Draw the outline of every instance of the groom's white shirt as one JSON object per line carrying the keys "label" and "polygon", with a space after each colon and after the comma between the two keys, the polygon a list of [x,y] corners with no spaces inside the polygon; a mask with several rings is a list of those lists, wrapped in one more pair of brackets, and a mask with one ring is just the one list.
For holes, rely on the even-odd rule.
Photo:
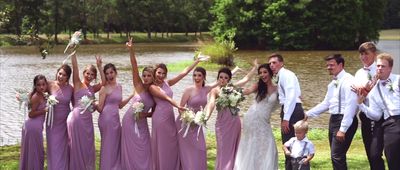
{"label": "groom's white shirt", "polygon": [[[343,117],[340,128],[340,131],[345,132],[352,125],[353,119],[356,114],[358,110],[357,101],[357,96],[355,92],[353,92],[351,87],[354,83],[354,77],[350,74],[342,70],[337,76],[338,82],[332,81],[328,86],[328,90],[325,97],[323,101],[305,113],[310,117],[315,117],[319,116],[322,112],[328,111],[331,115],[340,114],[343,114]],[[340,107],[340,113],[339,112],[339,88],[341,92],[340,98],[341,102]]]}
{"label": "groom's white shirt", "polygon": [[296,105],[296,103],[301,103],[301,98],[300,100],[301,92],[300,87],[298,79],[294,73],[293,72],[282,67],[277,74],[278,78],[278,85],[279,103],[284,106],[283,111],[284,114],[283,119],[289,121],[291,116],[292,115]]}

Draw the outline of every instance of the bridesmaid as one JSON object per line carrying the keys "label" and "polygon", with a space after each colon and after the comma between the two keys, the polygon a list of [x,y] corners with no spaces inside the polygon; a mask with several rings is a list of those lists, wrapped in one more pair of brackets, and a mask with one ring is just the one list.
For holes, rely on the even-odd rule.
{"label": "bridesmaid", "polygon": [[[220,170],[232,170],[234,167],[237,149],[239,144],[241,128],[240,116],[233,116],[229,108],[225,108],[217,112],[218,113],[215,128],[216,133],[217,147],[217,152],[215,169]],[[215,88],[211,90],[209,102],[206,111],[206,115],[208,115],[208,120],[215,107],[217,97],[219,97],[220,89],[225,86],[229,83],[232,77],[232,71],[228,68],[223,68],[218,71],[218,80],[221,84]],[[234,82],[234,86],[241,87],[245,85],[251,78],[253,76],[258,64],[257,65],[257,60],[254,60],[254,66],[250,72],[242,79],[235,83]]]}
{"label": "bridesmaid", "polygon": [[99,103],[97,107],[98,112],[100,113],[99,117],[98,122],[101,138],[100,161],[100,169],[109,170],[116,170],[121,169],[121,155],[120,148],[121,130],[121,126],[119,114],[119,109],[124,107],[133,96],[134,95],[130,95],[127,99],[122,100],[122,86],[116,82],[117,72],[116,67],[110,63],[105,65],[103,70],[106,78],[106,85],[102,87],[99,93]]}
{"label": "bridesmaid", "polygon": [[[151,95],[149,94],[148,89],[150,85],[153,81],[153,71],[154,71],[152,67],[145,67],[142,72],[142,79],[140,79],[139,74],[138,67],[135,55],[132,40],[131,38],[126,44],[130,52],[130,59],[132,67],[132,72],[133,84],[135,95],[130,102],[131,106],[126,112],[123,118],[122,123],[121,153],[121,161],[123,170],[151,170],[152,168],[151,146],[150,139],[150,134],[146,117],[150,116],[152,115],[147,113],[150,109],[154,107],[154,102]],[[144,104],[144,108],[140,115],[140,118],[137,120],[134,118],[132,105],[136,104],[140,102]]]}
{"label": "bridesmaid", "polygon": [[47,145],[47,168],[50,170],[69,170],[69,151],[68,144],[67,121],[67,117],[71,110],[70,105],[72,99],[73,91],[73,87],[69,83],[69,79],[71,75],[72,71],[71,66],[64,64],[59,68],[57,69],[56,80],[54,81],[49,81],[49,89],[51,94],[60,102],[54,106],[53,124],[52,127],[46,125]]}
{"label": "bridesmaid", "polygon": [[172,79],[166,80],[165,79],[167,75],[167,68],[165,64],[160,64],[156,65],[155,70],[155,79],[154,83],[150,86],[149,90],[153,97],[156,105],[152,118],[152,156],[155,170],[165,169],[170,170],[179,170],[180,168],[179,150],[178,145],[177,130],[175,124],[175,118],[173,109],[173,105],[183,111],[184,108],[180,107],[177,103],[172,100],[173,94],[172,89],[169,87],[174,85],[178,82],[192,70],[200,61],[197,58],[192,65],[184,69],[182,72]]}
{"label": "bridesmaid", "polygon": [[44,94],[47,90],[48,86],[45,76],[41,75],[34,76],[33,85],[33,91],[29,95],[29,106],[30,110],[28,114],[29,118],[26,120],[22,129],[22,135],[20,157],[20,170],[32,169],[37,170],[44,170],[44,157],[43,134],[43,125],[45,118],[45,114],[47,111],[46,104],[46,100]]}
{"label": "bridesmaid", "polygon": [[[97,72],[96,68],[92,65],[87,66],[83,72],[84,78],[82,82],[79,77],[79,72],[77,60],[76,56],[74,51],[71,58],[73,71],[74,97],[74,105],[72,113],[68,116],[67,121],[68,133],[69,139],[70,153],[69,168],[79,170],[95,170],[95,153],[94,134],[94,130],[92,116],[93,109],[89,108],[87,109],[80,103],[83,96],[85,96],[94,99],[95,92],[99,91],[103,84],[101,83],[91,86],[90,82],[96,79]],[[101,62],[101,57],[96,57],[97,66],[101,74],[102,82],[105,82],[104,74],[102,73]]]}
{"label": "bridesmaid", "polygon": [[[202,129],[200,129],[199,135],[198,133],[199,127],[202,128],[197,125],[191,125],[186,137],[183,137],[184,129],[178,134],[179,148],[179,152],[181,161],[182,169],[201,170],[206,170],[207,168],[206,147],[204,135]],[[210,85],[205,85],[206,74],[206,70],[202,67],[196,67],[193,73],[193,77],[194,85],[186,88],[182,96],[180,106],[190,109],[195,112],[199,111],[205,107],[207,103],[207,95],[211,90],[212,88],[216,87],[219,83],[214,83]],[[182,128],[181,126],[182,122],[179,115],[176,120],[176,125],[178,130]]]}

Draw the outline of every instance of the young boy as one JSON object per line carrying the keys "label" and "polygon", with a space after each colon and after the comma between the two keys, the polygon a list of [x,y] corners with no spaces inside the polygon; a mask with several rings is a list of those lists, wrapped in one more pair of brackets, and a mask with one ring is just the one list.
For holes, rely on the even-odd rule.
{"label": "young boy", "polygon": [[313,142],[309,141],[306,135],[308,131],[308,124],[305,120],[300,120],[293,125],[294,127],[295,133],[295,137],[292,137],[291,139],[284,143],[283,148],[285,155],[290,156],[291,158],[292,170],[309,170],[310,168],[310,161],[313,157],[315,152]]}

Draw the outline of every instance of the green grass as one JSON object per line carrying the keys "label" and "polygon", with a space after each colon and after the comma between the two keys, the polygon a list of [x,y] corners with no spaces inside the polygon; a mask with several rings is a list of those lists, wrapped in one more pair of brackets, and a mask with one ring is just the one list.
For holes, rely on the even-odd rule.
{"label": "green grass", "polygon": [[380,35],[379,39],[382,40],[400,40],[400,29],[391,29],[387,30],[381,30],[379,33]]}
{"label": "green grass", "polygon": [[[329,144],[326,129],[311,129],[307,135],[310,140],[314,143],[316,151],[315,157],[311,162],[311,169],[320,169],[324,170],[332,169],[330,154]],[[367,158],[364,150],[364,146],[360,137],[360,130],[358,130],[354,138],[350,148],[347,154],[347,161],[349,169],[368,169],[369,165],[368,164]],[[20,145],[13,145],[11,146],[4,146],[0,147],[0,169],[8,170],[11,169],[18,169]],[[207,155],[207,161],[208,169],[214,169],[215,164],[216,152],[216,142],[215,133],[209,132],[206,137]],[[281,148],[281,141],[279,129],[275,129],[273,130],[276,140],[279,158],[279,168],[284,170],[284,157],[283,152]],[[99,139],[96,139],[96,164],[97,170],[99,166],[100,144]],[[44,165],[47,167],[46,160]]]}

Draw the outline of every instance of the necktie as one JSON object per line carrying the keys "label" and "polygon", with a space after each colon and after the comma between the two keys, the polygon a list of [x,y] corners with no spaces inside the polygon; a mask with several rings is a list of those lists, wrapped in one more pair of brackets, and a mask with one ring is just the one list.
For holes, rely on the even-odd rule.
{"label": "necktie", "polygon": [[389,79],[385,80],[381,80],[382,85],[385,86],[392,81]]}
{"label": "necktie", "polygon": [[371,69],[367,67],[363,67],[363,71],[364,70],[369,72],[370,70]]}

